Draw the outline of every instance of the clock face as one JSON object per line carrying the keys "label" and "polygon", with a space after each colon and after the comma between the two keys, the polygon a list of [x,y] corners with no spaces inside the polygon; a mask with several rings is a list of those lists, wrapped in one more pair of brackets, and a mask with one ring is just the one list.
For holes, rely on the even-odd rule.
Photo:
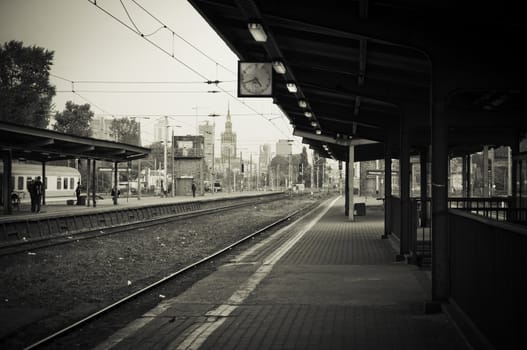
{"label": "clock face", "polygon": [[256,97],[261,96],[268,97],[272,97],[272,66],[271,62],[239,62],[238,77],[238,96],[243,97]]}

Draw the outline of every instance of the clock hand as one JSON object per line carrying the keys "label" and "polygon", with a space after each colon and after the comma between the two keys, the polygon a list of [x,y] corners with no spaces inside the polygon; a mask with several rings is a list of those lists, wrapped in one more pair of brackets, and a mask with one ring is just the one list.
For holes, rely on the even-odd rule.
{"label": "clock hand", "polygon": [[253,83],[254,85],[258,84],[261,88],[262,86],[262,85],[257,77],[255,77],[251,79],[243,82],[243,84]]}

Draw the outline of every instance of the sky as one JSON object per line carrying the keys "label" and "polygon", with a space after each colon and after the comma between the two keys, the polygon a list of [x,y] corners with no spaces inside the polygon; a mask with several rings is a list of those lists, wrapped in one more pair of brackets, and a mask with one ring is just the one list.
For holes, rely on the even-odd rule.
{"label": "sky", "polygon": [[[56,87],[57,93],[54,99],[55,111],[62,111],[67,100],[79,104],[90,103],[92,111],[97,115],[120,117],[135,117],[141,123],[143,146],[152,143],[154,135],[153,124],[167,114],[175,135],[196,134],[196,124],[208,121],[216,125],[216,148],[219,152],[219,140],[224,129],[226,112],[230,109],[233,129],[237,134],[239,150],[246,154],[257,154],[259,145],[266,143],[271,144],[273,153],[278,139],[293,139],[293,153],[300,153],[303,146],[300,138],[292,136],[292,129],[288,120],[270,98],[237,98],[236,84],[237,58],[208,24],[186,0],[97,0],[98,7],[88,0],[0,0],[0,44],[12,40],[22,41],[25,46],[36,45],[55,52],[50,82]],[[207,80],[222,80],[218,86],[205,84]],[[144,33],[143,38],[134,32]],[[210,118],[211,113],[219,116]],[[222,92],[209,93],[214,90]]]}

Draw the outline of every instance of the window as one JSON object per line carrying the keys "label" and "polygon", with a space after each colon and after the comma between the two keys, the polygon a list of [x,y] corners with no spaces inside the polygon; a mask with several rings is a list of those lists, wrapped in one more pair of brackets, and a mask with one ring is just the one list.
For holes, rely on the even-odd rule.
{"label": "window", "polygon": [[46,176],[44,179],[44,189],[47,190],[47,187],[48,179]]}
{"label": "window", "polygon": [[66,189],[64,190],[68,189],[68,178],[65,177],[63,180],[63,189]]}
{"label": "window", "polygon": [[74,189],[75,183],[73,176],[71,179],[70,177],[70,189]]}
{"label": "window", "polygon": [[17,189],[20,190],[24,190],[24,180],[23,176],[19,176],[18,178]]}
{"label": "window", "polygon": [[62,181],[61,177],[57,177],[57,190],[61,190],[62,188]]}

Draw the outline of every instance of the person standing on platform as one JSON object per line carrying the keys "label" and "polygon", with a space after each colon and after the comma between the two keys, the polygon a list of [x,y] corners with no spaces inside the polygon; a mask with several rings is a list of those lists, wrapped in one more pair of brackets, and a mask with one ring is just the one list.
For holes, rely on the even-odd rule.
{"label": "person standing on platform", "polygon": [[120,194],[120,190],[115,187],[113,187],[111,191],[111,194],[113,201],[114,204],[117,204],[117,200]]}
{"label": "person standing on platform", "polygon": [[27,189],[30,195],[31,205],[31,212],[35,212],[35,195],[34,190],[35,180],[32,179],[27,182]]}
{"label": "person standing on platform", "polygon": [[79,183],[78,181],[77,186],[75,191],[77,200],[76,204],[79,205],[81,205],[80,200],[81,192],[80,185],[80,181]]}
{"label": "person standing on platform", "polygon": [[33,189],[34,189],[35,203],[35,210],[38,214],[39,213],[41,208],[41,202],[43,191],[43,186],[40,175],[39,177],[38,175],[35,181]]}
{"label": "person standing on platform", "polygon": [[196,190],[196,186],[195,182],[192,182],[192,187],[191,185],[193,197],[195,197]]}

